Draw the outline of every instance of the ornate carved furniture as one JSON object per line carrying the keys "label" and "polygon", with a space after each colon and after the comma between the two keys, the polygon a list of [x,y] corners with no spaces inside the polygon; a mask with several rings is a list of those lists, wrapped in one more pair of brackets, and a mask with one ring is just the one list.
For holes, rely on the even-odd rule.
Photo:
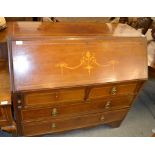
{"label": "ornate carved furniture", "polygon": [[103,124],[107,124],[113,127],[118,127],[126,115],[131,106],[134,99],[142,85],[147,78],[147,65],[146,40],[140,33],[126,25],[120,24],[86,23],[63,23],[19,22],[15,22],[12,27],[11,36],[8,41],[11,91],[11,96],[13,107],[14,119],[17,126],[17,135],[22,136],[31,136],[52,133]]}

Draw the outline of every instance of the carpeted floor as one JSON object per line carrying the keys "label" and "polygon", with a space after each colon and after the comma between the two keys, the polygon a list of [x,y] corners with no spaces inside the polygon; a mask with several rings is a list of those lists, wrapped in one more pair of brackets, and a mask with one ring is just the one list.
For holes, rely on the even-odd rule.
{"label": "carpeted floor", "polygon": [[[52,135],[46,135],[47,137],[52,136],[51,137],[55,136],[62,137],[123,137],[121,136],[130,137],[150,137],[152,134],[152,129],[155,128],[155,79],[149,79],[145,84],[139,95],[136,99],[130,111],[125,119],[119,128],[111,128],[107,126],[103,125],[87,129],[85,129],[75,130],[59,134]],[[4,136],[8,137],[12,135],[9,134],[4,132],[0,132],[0,137]]]}

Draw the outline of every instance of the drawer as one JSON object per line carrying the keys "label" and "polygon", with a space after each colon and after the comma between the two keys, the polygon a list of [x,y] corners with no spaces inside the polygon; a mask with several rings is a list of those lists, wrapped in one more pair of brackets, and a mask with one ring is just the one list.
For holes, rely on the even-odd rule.
{"label": "drawer", "polygon": [[89,95],[89,99],[93,99],[100,98],[107,96],[111,96],[124,95],[132,95],[136,93],[137,84],[139,83],[134,82],[136,83],[120,84],[111,85],[109,86],[110,85],[105,86],[101,86],[92,88]]}
{"label": "drawer", "polygon": [[125,116],[128,110],[129,109],[122,109],[124,110],[111,111],[102,113],[98,113],[86,115],[81,116],[63,120],[58,120],[38,122],[34,122],[23,124],[23,135],[26,136],[40,135],[43,134],[51,133],[63,131],[75,129],[85,127],[87,127],[100,124],[109,123],[115,121],[122,120]]}
{"label": "drawer", "polygon": [[75,89],[68,89],[56,90],[44,92],[39,92],[27,93],[24,97],[25,103],[28,107],[29,105],[32,106],[43,105],[47,104],[51,104],[59,102],[68,102],[83,101],[85,92],[85,90],[86,89],[82,88],[77,89],[79,88]]}
{"label": "drawer", "polygon": [[89,113],[106,111],[109,110],[118,109],[122,108],[129,107],[133,99],[133,96],[121,96],[123,97],[115,98],[117,97],[111,98],[107,98],[90,102],[82,103],[76,103],[71,105],[61,106],[53,106],[48,108],[30,109],[31,108],[27,109],[21,111],[22,115],[22,120],[26,122],[36,120],[42,120],[46,118],[52,119],[57,118],[62,118],[70,116],[74,116],[81,115]]}

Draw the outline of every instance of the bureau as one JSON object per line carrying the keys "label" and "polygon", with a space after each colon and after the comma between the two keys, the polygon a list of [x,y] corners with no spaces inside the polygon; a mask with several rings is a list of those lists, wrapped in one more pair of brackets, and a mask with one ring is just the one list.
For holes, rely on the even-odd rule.
{"label": "bureau", "polygon": [[11,97],[13,108],[14,119],[16,123],[18,136],[34,136],[65,131],[104,124],[110,125],[112,127],[119,127],[121,123],[127,114],[135,98],[143,84],[147,78],[147,66],[146,39],[140,33],[126,25],[120,24],[88,23],[62,23],[18,22],[13,25],[13,32],[8,41],[8,56],[10,76]]}

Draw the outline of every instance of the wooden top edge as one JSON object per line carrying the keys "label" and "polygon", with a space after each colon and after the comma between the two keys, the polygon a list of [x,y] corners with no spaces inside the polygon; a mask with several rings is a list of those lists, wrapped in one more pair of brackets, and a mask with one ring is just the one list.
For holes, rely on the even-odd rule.
{"label": "wooden top edge", "polygon": [[138,31],[128,25],[119,23],[117,24],[113,23],[93,22],[78,22],[80,23],[74,22],[55,22],[57,23],[49,22],[28,22],[22,21],[24,22],[7,22],[7,28],[4,30],[0,32],[0,42],[6,40],[7,36],[27,37],[28,36],[34,37],[39,36],[84,36],[84,35],[88,36],[92,35],[103,36],[103,35],[107,36],[119,37],[117,36],[124,37],[143,37],[143,35]]}

